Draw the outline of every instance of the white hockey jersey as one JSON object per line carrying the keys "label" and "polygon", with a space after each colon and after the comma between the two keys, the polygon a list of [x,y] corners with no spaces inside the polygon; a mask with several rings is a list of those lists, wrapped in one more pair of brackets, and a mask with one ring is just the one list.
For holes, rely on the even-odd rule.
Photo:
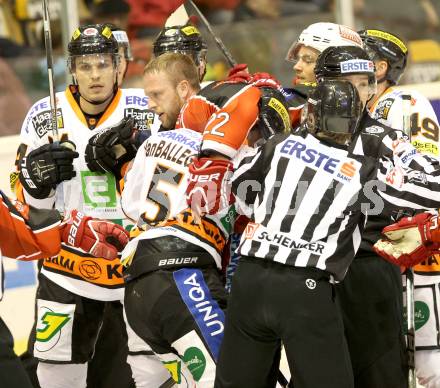
{"label": "white hockey jersey", "polygon": [[128,244],[122,254],[121,262],[129,262],[136,250],[139,239],[149,239],[169,235],[175,236],[203,248],[214,258],[218,268],[221,268],[221,254],[233,225],[235,218],[235,208],[230,208],[215,216],[204,216],[198,224],[186,202],[185,192],[188,181],[188,166],[193,156],[198,154],[202,137],[200,133],[185,128],[181,128],[176,130],[161,132],[148,138],[138,151],[132,167],[126,175],[122,197],[122,206],[126,215],[138,223],[140,229],[146,230]]}
{"label": "white hockey jersey", "polygon": [[[412,91],[402,90],[396,87],[390,87],[385,91],[370,109],[370,115],[381,122],[395,129],[403,129],[404,106],[402,100],[403,95],[411,95],[411,106],[410,110],[411,126],[411,143],[421,152],[440,159],[440,144],[439,123],[433,108],[429,100],[420,93],[413,90]],[[440,282],[440,255],[435,255],[414,267],[416,285],[434,284]]]}
{"label": "white hockey jersey", "polygon": [[[148,100],[142,89],[119,89],[113,100],[97,123],[95,128],[91,130],[70,89],[67,87],[66,91],[57,93],[57,117],[60,137],[63,133],[75,144],[79,157],[74,160],[75,177],[71,180],[62,182],[57,188],[54,196],[46,199],[40,200],[31,197],[24,191],[24,198],[27,203],[39,208],[50,208],[54,205],[60,211],[66,213],[76,208],[90,216],[110,220],[126,227],[131,224],[122,211],[115,178],[112,174],[91,172],[87,167],[85,160],[85,149],[89,139],[101,130],[115,125],[125,117],[133,117],[139,129],[157,132],[160,125],[156,115],[148,108]],[[51,280],[62,287],[74,293],[88,298],[105,301],[121,299],[123,292],[123,281],[121,267],[118,258],[112,261],[91,257],[80,250],[63,245],[60,254],[55,257],[44,259],[42,273]],[[26,154],[38,147],[48,143],[48,136],[52,135],[48,129],[50,125],[50,106],[48,97],[34,103],[28,114],[21,129],[21,142],[27,146]]]}

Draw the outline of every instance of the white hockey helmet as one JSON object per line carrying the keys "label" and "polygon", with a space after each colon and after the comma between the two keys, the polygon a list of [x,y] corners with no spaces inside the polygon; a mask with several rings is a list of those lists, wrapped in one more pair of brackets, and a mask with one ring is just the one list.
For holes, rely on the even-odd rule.
{"label": "white hockey helmet", "polygon": [[362,39],[357,32],[346,26],[328,22],[320,22],[309,25],[306,29],[304,29],[298,38],[289,49],[286,56],[286,61],[294,62],[298,51],[302,45],[313,48],[320,52],[324,51],[327,48],[333,46],[354,46],[363,47]]}

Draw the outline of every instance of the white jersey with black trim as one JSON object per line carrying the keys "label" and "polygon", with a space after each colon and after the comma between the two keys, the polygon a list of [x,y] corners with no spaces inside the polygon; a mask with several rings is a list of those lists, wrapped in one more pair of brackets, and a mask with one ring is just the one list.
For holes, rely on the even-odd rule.
{"label": "white jersey with black trim", "polygon": [[[89,139],[100,131],[118,124],[123,118],[133,117],[139,129],[156,133],[160,125],[156,115],[148,108],[148,100],[142,89],[119,89],[114,98],[93,129],[89,129],[88,123],[71,91],[68,87],[64,92],[56,93],[59,136],[65,135],[75,144],[79,157],[73,161],[76,176],[72,179],[59,184],[53,196],[42,200],[36,199],[24,192],[26,202],[38,208],[49,208],[53,206],[64,214],[76,208],[89,216],[110,220],[125,227],[131,224],[122,211],[118,192],[116,186],[117,182],[113,174],[92,172],[88,169],[85,159],[85,149]],[[90,256],[80,250],[63,245],[59,256],[44,260],[42,273],[51,280],[71,292],[89,298],[103,301],[120,299],[123,294],[122,270],[118,259],[111,261]],[[21,132],[21,143],[26,146],[26,154],[35,149],[49,142],[48,136],[52,136],[50,129],[50,99],[46,97],[35,103],[31,108],[25,119]]]}
{"label": "white jersey with black trim", "polygon": [[[439,158],[440,158],[440,126],[432,105],[427,98],[417,91],[413,90],[403,90],[396,87],[390,87],[385,91],[370,109],[370,115],[386,125],[396,129],[403,130],[403,117],[405,113],[410,115],[411,129],[411,141],[413,145],[419,152]],[[415,269],[415,285],[426,285],[440,282],[440,255],[435,255],[413,268]],[[402,100],[403,95],[411,95],[410,112],[404,112],[404,106]]]}
{"label": "white jersey with black trim", "polygon": [[139,149],[133,164],[127,173],[125,179],[121,202],[123,210],[128,217],[138,224],[139,228],[144,231],[127,245],[122,254],[122,262],[130,259],[136,250],[139,240],[171,235],[201,247],[205,249],[214,259],[218,267],[221,268],[221,252],[231,231],[235,216],[234,208],[228,209],[218,215],[212,216],[203,216],[200,222],[196,220],[186,202],[185,191],[187,187],[189,175],[188,167],[193,157],[199,153],[202,134],[183,127],[175,130],[161,132],[148,138]]}

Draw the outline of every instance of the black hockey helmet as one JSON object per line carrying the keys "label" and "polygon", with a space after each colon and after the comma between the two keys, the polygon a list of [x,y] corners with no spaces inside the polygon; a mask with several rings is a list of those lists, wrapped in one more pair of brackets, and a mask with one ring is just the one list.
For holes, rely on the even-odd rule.
{"label": "black hockey helmet", "polygon": [[165,27],[157,36],[153,44],[153,52],[156,57],[166,52],[176,52],[186,54],[191,56],[196,64],[199,65],[201,60],[206,61],[207,46],[198,29],[190,24],[188,24],[181,26],[177,26]]}
{"label": "black hockey helmet", "polygon": [[[408,54],[408,50],[404,42],[397,36],[381,30],[363,30],[358,32],[363,41],[365,49],[373,61],[382,59],[388,63],[388,69],[384,79],[393,84],[397,84],[406,67]],[[378,80],[380,83],[382,80]]]}
{"label": "black hockey helmet", "polygon": [[318,83],[325,79],[342,77],[352,75],[364,74],[368,75],[369,88],[368,93],[370,99],[376,92],[376,88],[375,67],[369,56],[365,50],[359,47],[353,46],[336,46],[325,49],[319,56],[314,70]]}
{"label": "black hockey helmet", "polygon": [[288,110],[288,104],[283,94],[280,90],[268,87],[260,87],[261,95],[258,103],[259,113],[258,120],[254,127],[259,129],[264,139],[267,139],[277,133],[289,132],[291,128]]}
{"label": "black hockey helmet", "polygon": [[91,24],[87,25],[81,26],[75,30],[68,45],[68,67],[72,73],[74,61],[73,62],[74,57],[79,56],[95,54],[111,54],[113,58],[115,67],[118,65],[118,43],[113,34],[110,27],[105,24]]}
{"label": "black hockey helmet", "polygon": [[309,96],[303,114],[303,121],[302,125],[311,133],[318,137],[326,139],[341,145],[347,145],[352,140],[353,134],[357,131],[362,114],[362,104],[357,89],[350,82],[345,80],[329,79],[319,83]]}

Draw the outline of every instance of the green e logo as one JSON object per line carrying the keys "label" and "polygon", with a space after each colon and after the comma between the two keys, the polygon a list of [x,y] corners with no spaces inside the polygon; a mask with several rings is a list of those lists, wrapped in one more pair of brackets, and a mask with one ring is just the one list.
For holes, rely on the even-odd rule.
{"label": "green e logo", "polygon": [[82,188],[85,204],[94,208],[101,207],[116,207],[117,204],[116,187],[115,179],[113,175],[109,173],[99,173],[88,171],[81,171],[81,180]]}

